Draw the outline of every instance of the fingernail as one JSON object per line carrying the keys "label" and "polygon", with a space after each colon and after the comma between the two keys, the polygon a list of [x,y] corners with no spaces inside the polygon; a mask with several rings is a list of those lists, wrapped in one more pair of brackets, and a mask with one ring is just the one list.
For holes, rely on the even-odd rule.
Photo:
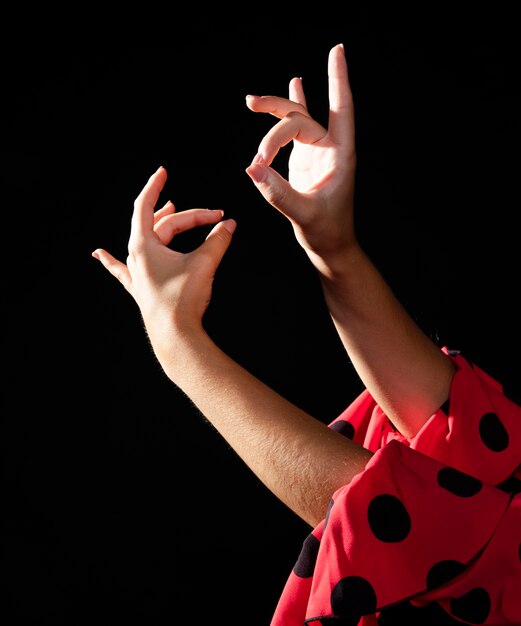
{"label": "fingernail", "polygon": [[260,183],[265,181],[267,177],[267,169],[265,166],[258,163],[252,163],[246,170],[246,172],[255,183]]}
{"label": "fingernail", "polygon": [[232,219],[228,219],[223,222],[224,227],[231,233],[233,233],[235,231],[237,223]]}

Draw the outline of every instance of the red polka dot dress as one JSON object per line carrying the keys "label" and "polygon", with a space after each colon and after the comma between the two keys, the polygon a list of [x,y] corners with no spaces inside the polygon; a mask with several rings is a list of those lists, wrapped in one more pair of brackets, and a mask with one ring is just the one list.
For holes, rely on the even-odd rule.
{"label": "red polka dot dress", "polygon": [[407,439],[398,433],[366,390],[329,426],[375,453],[363,472],[334,494],[325,518],[305,540],[276,607],[271,626],[409,626],[478,624],[521,626],[521,406],[508,397],[500,383],[458,353],[444,349],[457,366],[448,402],[434,413],[415,438]]}

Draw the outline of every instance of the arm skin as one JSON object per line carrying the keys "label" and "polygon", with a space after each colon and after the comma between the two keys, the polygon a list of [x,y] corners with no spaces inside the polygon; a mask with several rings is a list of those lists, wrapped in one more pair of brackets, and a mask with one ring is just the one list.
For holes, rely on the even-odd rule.
{"label": "arm skin", "polygon": [[[329,96],[328,130],[313,120],[308,111],[301,78],[293,78],[289,85],[289,98],[270,96],[246,96],[246,104],[252,111],[271,114],[279,120],[261,141],[257,154],[246,171],[266,200],[290,220],[296,237],[318,272],[331,316],[346,351],[362,381],[385,413],[403,435],[413,437],[437,409],[447,400],[454,371],[454,364],[421,330],[404,309],[357,241],[354,225],[354,186],[356,162],[354,109],[343,45],[339,44],[331,49],[328,62]],[[270,166],[280,149],[292,141],[293,145],[289,160],[288,180],[284,179]]]}
{"label": "arm skin", "polygon": [[[223,212],[193,209],[177,213],[171,201],[156,211],[155,207],[167,177],[166,169],[160,168],[150,178],[134,204],[126,264],[99,248],[91,254],[125,287],[138,304],[152,348],[167,376],[183,391],[249,467],[275,495],[306,522],[314,526],[323,519],[333,493],[365,468],[372,454],[298,408],[253,376],[219,349],[206,333],[202,321],[211,297],[213,280],[219,264],[230,244],[236,225],[234,220],[222,220]],[[214,225],[201,246],[187,253],[179,253],[169,247],[176,234],[198,226]]]}

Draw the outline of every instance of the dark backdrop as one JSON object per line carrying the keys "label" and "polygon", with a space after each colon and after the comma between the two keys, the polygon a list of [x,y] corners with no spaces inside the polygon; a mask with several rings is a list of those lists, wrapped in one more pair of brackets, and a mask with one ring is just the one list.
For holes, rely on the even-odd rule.
{"label": "dark backdrop", "polygon": [[[6,345],[13,345],[4,377],[2,563],[6,624],[92,624],[106,618],[114,624],[135,616],[144,624],[180,622],[267,625],[280,592],[309,529],[268,492],[161,371],[147,343],[136,304],[120,285],[89,254],[102,246],[124,260],[133,201],[152,172],[162,163],[170,174],[165,193],[180,210],[196,206],[224,209],[239,225],[219,272],[205,325],[212,336],[232,357],[296,404],[328,423],[362,390],[329,321],[316,277],[294,238],[288,222],[262,199],[244,171],[274,119],[250,112],[243,101],[246,93],[286,95],[290,77],[303,76],[312,115],[327,123],[327,54],[334,43],[345,42],[355,100],[358,150],[357,215],[360,237],[396,292],[425,331],[444,344],[461,349],[501,381],[519,389],[519,234],[519,88],[518,39],[509,13],[453,14],[415,13],[386,10],[348,10],[344,18],[281,26],[261,19],[225,26],[206,22],[176,24],[171,41],[160,44],[78,45],[26,44],[4,59],[4,140],[7,201],[4,207],[6,284],[13,278],[13,295],[6,298]],[[206,233],[179,239],[179,247],[196,245]],[[287,151],[275,163],[285,173]]]}

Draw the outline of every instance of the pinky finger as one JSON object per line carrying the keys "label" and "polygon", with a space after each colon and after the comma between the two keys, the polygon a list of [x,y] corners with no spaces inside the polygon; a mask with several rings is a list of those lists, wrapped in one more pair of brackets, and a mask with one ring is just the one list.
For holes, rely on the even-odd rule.
{"label": "pinky finger", "polygon": [[99,248],[92,252],[92,257],[100,261],[107,271],[115,277],[123,286],[127,291],[131,292],[131,286],[132,282],[130,274],[126,265],[114,257],[109,253],[103,249]]}

